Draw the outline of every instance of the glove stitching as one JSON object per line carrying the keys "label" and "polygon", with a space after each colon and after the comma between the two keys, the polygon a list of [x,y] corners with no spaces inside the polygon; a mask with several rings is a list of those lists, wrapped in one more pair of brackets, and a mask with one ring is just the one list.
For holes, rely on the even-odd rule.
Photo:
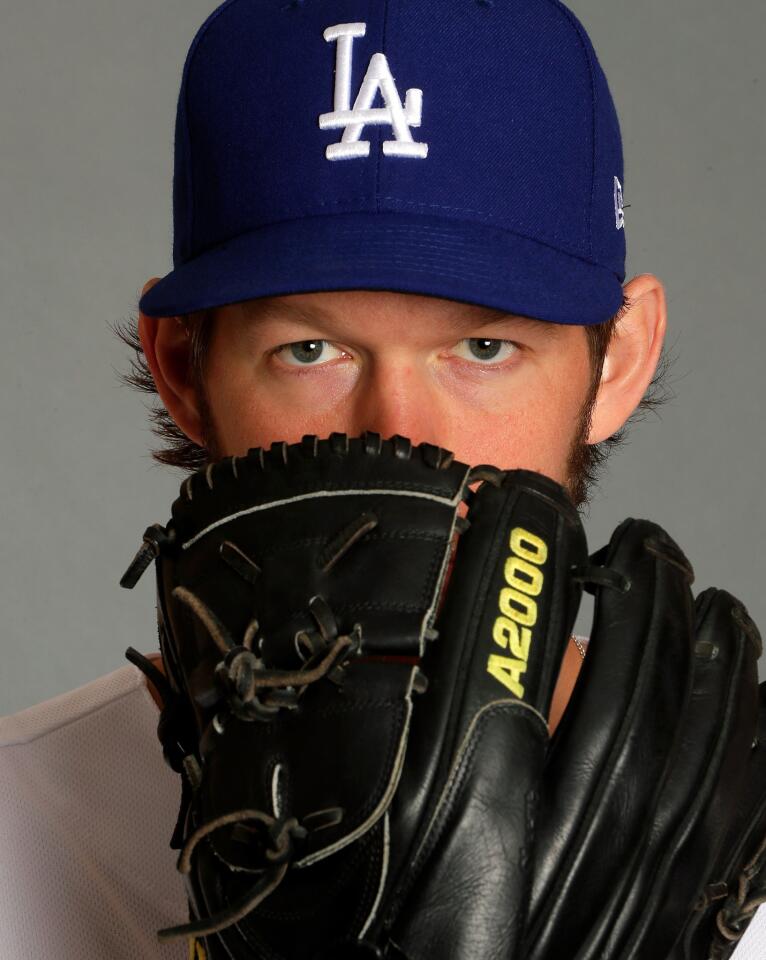
{"label": "glove stitching", "polygon": [[321,718],[340,715],[357,712],[365,712],[370,708],[401,708],[401,699],[391,698],[371,698],[367,699],[359,699],[352,703],[340,703],[335,706],[324,707],[317,711],[317,717]]}
{"label": "glove stitching", "polygon": [[[408,725],[402,731],[402,721],[406,722],[404,706],[400,700],[396,705],[397,716],[395,722],[389,726],[389,746],[386,755],[385,763],[381,767],[382,771],[375,785],[374,789],[370,792],[368,801],[363,805],[358,815],[358,819],[361,824],[372,814],[382,798],[379,794],[384,792],[392,773],[392,766],[402,738],[408,739],[409,732]],[[390,805],[395,792],[394,790],[388,803],[368,829],[376,826]]]}
{"label": "glove stitching", "polygon": [[346,611],[391,611],[413,613],[424,612],[424,605],[422,602],[418,603],[401,603],[383,600],[381,601],[367,601],[352,603],[334,602],[333,607],[339,610]]}
{"label": "glove stitching", "polygon": [[[665,842],[661,845],[664,852],[658,851],[653,872],[653,877],[644,908],[629,937],[629,945],[640,944],[645,940],[647,925],[657,909],[657,902],[662,896],[663,884],[676,863],[678,849],[688,842],[690,834],[699,823],[700,816],[709,808],[709,799],[711,794],[715,795],[721,769],[731,745],[724,735],[730,734],[739,694],[741,668],[745,653],[744,643],[739,642],[733,653],[723,704],[718,714],[716,726],[717,734],[712,746],[706,751],[704,761],[698,766],[696,783],[691,791],[691,802],[684,806],[678,817],[674,819],[675,827],[667,832]],[[664,790],[657,800],[656,809],[661,808]],[[673,778],[673,765],[665,779],[665,783]],[[646,831],[651,839],[652,827],[649,823]],[[643,839],[639,839],[638,847],[643,847]],[[718,916],[724,913],[725,905]]]}
{"label": "glove stitching", "polygon": [[[385,756],[385,762],[379,767],[380,773],[373,787],[369,792],[367,801],[356,811],[345,819],[346,835],[333,841],[331,846],[341,843],[350,833],[354,833],[365,825],[365,821],[371,816],[384,797],[386,788],[392,775],[392,767],[403,737],[408,737],[408,729],[401,730],[405,704],[400,700],[394,703],[387,701],[384,706],[394,706],[398,714],[388,726],[388,743]],[[380,822],[380,819],[389,807],[395,791],[392,791],[392,797],[376,818],[356,839],[363,837]],[[216,847],[216,841],[221,842],[212,832],[207,838],[209,845],[220,859],[227,862]],[[324,852],[325,848],[320,848],[303,859],[311,858],[311,863],[325,859]],[[311,865],[293,861],[293,867],[304,868]],[[349,843],[344,842],[341,849]]]}
{"label": "glove stitching", "polygon": [[[178,502],[185,503],[192,502],[195,495],[198,501],[204,497],[216,499],[215,480],[212,487],[206,475],[208,467],[194,473],[182,484]],[[389,482],[413,488],[420,487],[443,491],[447,488],[461,485],[450,481],[450,474],[454,472],[454,462],[445,470],[420,462],[414,461],[416,465],[413,469],[434,474],[443,481],[430,482],[423,480],[408,481],[391,478]],[[250,461],[250,470],[256,470],[259,483],[271,479],[283,483],[285,473],[293,473],[290,464],[279,464],[279,470],[272,471],[264,468],[259,463],[257,467]],[[235,478],[230,476],[216,477],[216,481],[221,480],[236,480],[236,483],[230,484],[229,495],[232,487],[248,482],[245,475]],[[356,486],[362,487],[373,484],[375,480],[361,477],[351,482]],[[324,489],[333,489],[332,480],[322,484]],[[306,463],[302,461],[299,468],[306,469]],[[365,461],[361,458],[359,462],[363,467]],[[461,470],[461,482],[465,471]],[[322,482],[321,477],[315,482]],[[391,459],[396,463],[396,458]],[[244,462],[240,457],[240,463]]]}
{"label": "glove stitching", "polygon": [[[447,502],[456,496],[462,485],[462,476],[460,483],[430,483],[418,480],[401,480],[394,478],[361,478],[353,480],[324,481],[318,477],[316,482],[304,486],[298,485],[295,489],[294,497],[305,497],[324,491],[346,491],[353,496],[355,490],[364,491],[380,489],[384,495],[387,490],[404,490],[430,494]],[[228,508],[231,502],[231,496],[218,496],[206,486],[201,490],[193,489],[196,495],[202,494]],[[247,501],[253,506],[265,506],[273,502],[279,502],[280,497],[273,496],[260,501]],[[179,509],[187,508],[191,502],[198,511],[199,505],[190,498],[177,501]],[[283,488],[284,476],[266,474],[265,477],[259,477],[260,482],[271,477]]]}
{"label": "glove stitching", "polygon": [[369,798],[359,811],[354,813],[352,821],[356,826],[329,846],[307,855],[292,865],[297,869],[303,869],[343,849],[369,832],[390,807],[402,772],[411,723],[411,702],[408,692],[405,703],[398,703],[398,713],[404,712],[403,724],[401,716],[396,718],[396,722],[390,725],[389,745],[386,755],[386,760],[374,789],[368,794]]}
{"label": "glove stitching", "polygon": [[[391,610],[399,612],[420,613],[425,613],[431,603],[439,578],[444,558],[443,549],[433,551],[432,558],[424,577],[424,583],[418,599],[415,603],[398,602],[382,600],[378,601],[365,601],[352,603],[334,602],[333,607],[345,611],[379,610],[380,611]],[[446,548],[447,540],[442,539],[442,544]]]}
{"label": "glove stitching", "polygon": [[[569,836],[560,856],[557,874],[549,880],[548,888],[539,899],[535,916],[526,939],[531,944],[547,943],[543,951],[551,948],[546,939],[550,930],[555,926],[571,895],[571,886],[577,874],[576,862],[580,853],[586,845],[583,838],[587,838],[599,811],[613,801],[615,786],[611,773],[616,767],[616,757],[621,756],[630,737],[634,716],[646,694],[647,681],[647,657],[659,657],[658,648],[657,612],[655,598],[657,587],[653,580],[651,595],[645,599],[651,614],[647,635],[653,642],[644,646],[637,669],[636,678],[627,706],[621,717],[599,766],[595,780],[595,788],[591,790],[580,813],[579,821]],[[655,805],[656,790],[650,802],[653,810]],[[614,558],[612,554],[606,557],[606,563],[612,563]],[[629,521],[625,520],[622,526],[626,527]]]}
{"label": "glove stitching", "polygon": [[392,906],[390,916],[396,916],[401,904],[414,884],[424,863],[430,856],[441,835],[444,824],[451,812],[452,801],[459,791],[467,775],[472,769],[472,763],[484,725],[497,713],[508,712],[532,727],[544,744],[548,743],[548,729],[544,719],[534,708],[520,700],[501,700],[485,704],[473,717],[454,757],[450,772],[440,792],[438,801],[423,835],[421,844],[412,860],[404,883]]}
{"label": "glove stitching", "polygon": [[364,893],[360,898],[349,929],[357,932],[358,937],[375,917],[371,913],[379,909],[380,904],[376,902],[383,891],[381,881],[385,882],[385,877],[380,877],[383,869],[385,836],[387,829],[387,818],[388,810],[375,824],[374,828],[366,835],[367,846],[372,848],[371,852],[372,856],[368,862],[369,869],[364,871]]}
{"label": "glove stitching", "polygon": [[[334,891],[347,885],[361,869],[365,876],[364,883],[369,886],[371,875],[377,883],[378,869],[370,871],[366,869],[372,857],[380,856],[375,848],[371,852],[366,848],[371,845],[366,842],[382,823],[382,818],[368,834],[364,836],[359,844],[352,845],[350,858],[342,858],[340,863],[335,865],[330,879],[325,878],[322,889],[327,895],[327,900],[334,901],[338,896]],[[286,908],[273,908],[271,899],[266,899],[253,911],[253,916],[277,922],[286,921],[305,921],[308,916],[321,915],[327,908],[326,902],[318,900],[312,905],[302,905],[299,911]],[[221,888],[219,902],[229,899]]]}
{"label": "glove stitching", "polygon": [[[432,530],[415,528],[377,532],[370,532],[365,535],[364,542],[381,541],[416,540],[444,542],[446,538],[444,533]],[[272,557],[280,556],[291,551],[301,551],[308,547],[325,545],[328,538],[325,534],[320,536],[307,537],[290,541],[262,554],[261,559],[265,561]]]}

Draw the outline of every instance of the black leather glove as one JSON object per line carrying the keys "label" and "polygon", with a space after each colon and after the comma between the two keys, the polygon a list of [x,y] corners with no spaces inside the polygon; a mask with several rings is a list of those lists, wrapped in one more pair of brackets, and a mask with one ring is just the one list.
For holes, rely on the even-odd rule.
{"label": "black leather glove", "polygon": [[[625,520],[606,547],[589,558],[582,523],[564,488],[537,473],[460,465],[445,450],[400,439],[334,434],[222,461],[186,480],[167,527],[153,526],[122,584],[129,587],[156,557],[161,652],[167,677],[159,733],[169,764],[183,776],[182,804],[173,840],[189,898],[190,921],[159,933],[161,941],[192,937],[209,957],[309,960],[358,956],[450,960],[666,957],[692,928],[704,940],[722,903],[708,897],[724,859],[728,878],[745,862],[725,852],[741,834],[743,786],[763,775],[751,749],[758,719],[756,666],[761,640],[741,604],[724,591],[708,590],[693,601],[690,564],[663,529],[645,520]],[[597,596],[589,655],[556,735],[550,744],[545,719],[584,585]],[[763,831],[759,826],[741,849],[746,856]],[[145,659],[130,648],[128,657],[141,667]]]}

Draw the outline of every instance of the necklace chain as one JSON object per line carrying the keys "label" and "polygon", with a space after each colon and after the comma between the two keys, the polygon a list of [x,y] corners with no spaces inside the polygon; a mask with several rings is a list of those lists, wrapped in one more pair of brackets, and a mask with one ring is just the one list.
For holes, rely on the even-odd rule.
{"label": "necklace chain", "polygon": [[571,639],[579,652],[582,659],[585,659],[586,654],[586,650],[584,645],[578,637],[573,634],[571,637]]}

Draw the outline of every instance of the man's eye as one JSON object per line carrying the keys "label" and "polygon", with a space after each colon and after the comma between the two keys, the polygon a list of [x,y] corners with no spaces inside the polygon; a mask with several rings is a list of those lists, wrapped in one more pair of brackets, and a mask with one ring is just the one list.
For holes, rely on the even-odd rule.
{"label": "man's eye", "polygon": [[289,365],[298,366],[319,366],[318,361],[326,362],[342,355],[342,351],[323,340],[307,340],[283,345],[274,352],[282,361]]}
{"label": "man's eye", "polygon": [[484,338],[466,338],[459,343],[455,349],[456,353],[464,359],[477,360],[483,363],[497,363],[507,359],[518,349],[515,343],[508,340]]}

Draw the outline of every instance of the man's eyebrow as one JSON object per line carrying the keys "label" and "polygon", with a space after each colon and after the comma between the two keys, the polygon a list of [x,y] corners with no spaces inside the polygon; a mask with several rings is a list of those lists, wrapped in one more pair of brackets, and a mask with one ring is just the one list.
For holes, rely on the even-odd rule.
{"label": "man's eyebrow", "polygon": [[[332,324],[334,314],[318,305],[303,306],[269,297],[263,297],[244,303],[244,312],[247,320],[252,323],[262,319],[282,319],[309,326],[318,323]],[[458,308],[448,315],[448,320],[456,327],[473,328],[496,324],[507,323],[529,332],[538,332],[547,339],[557,337],[560,333],[560,324],[503,311],[498,309],[489,309],[477,315],[465,312],[474,305],[464,305],[462,309]]]}
{"label": "man's eyebrow", "polygon": [[466,318],[466,326],[487,326],[495,324],[507,323],[532,333],[537,333],[549,340],[555,338],[561,334],[561,324],[520,315],[498,311],[493,311],[485,315],[473,319]]}
{"label": "man's eyebrow", "polygon": [[303,307],[286,301],[282,301],[269,297],[264,297],[243,303],[246,320],[253,322],[267,318],[288,320],[309,325],[318,321],[323,322],[331,321],[333,315],[319,306]]}

